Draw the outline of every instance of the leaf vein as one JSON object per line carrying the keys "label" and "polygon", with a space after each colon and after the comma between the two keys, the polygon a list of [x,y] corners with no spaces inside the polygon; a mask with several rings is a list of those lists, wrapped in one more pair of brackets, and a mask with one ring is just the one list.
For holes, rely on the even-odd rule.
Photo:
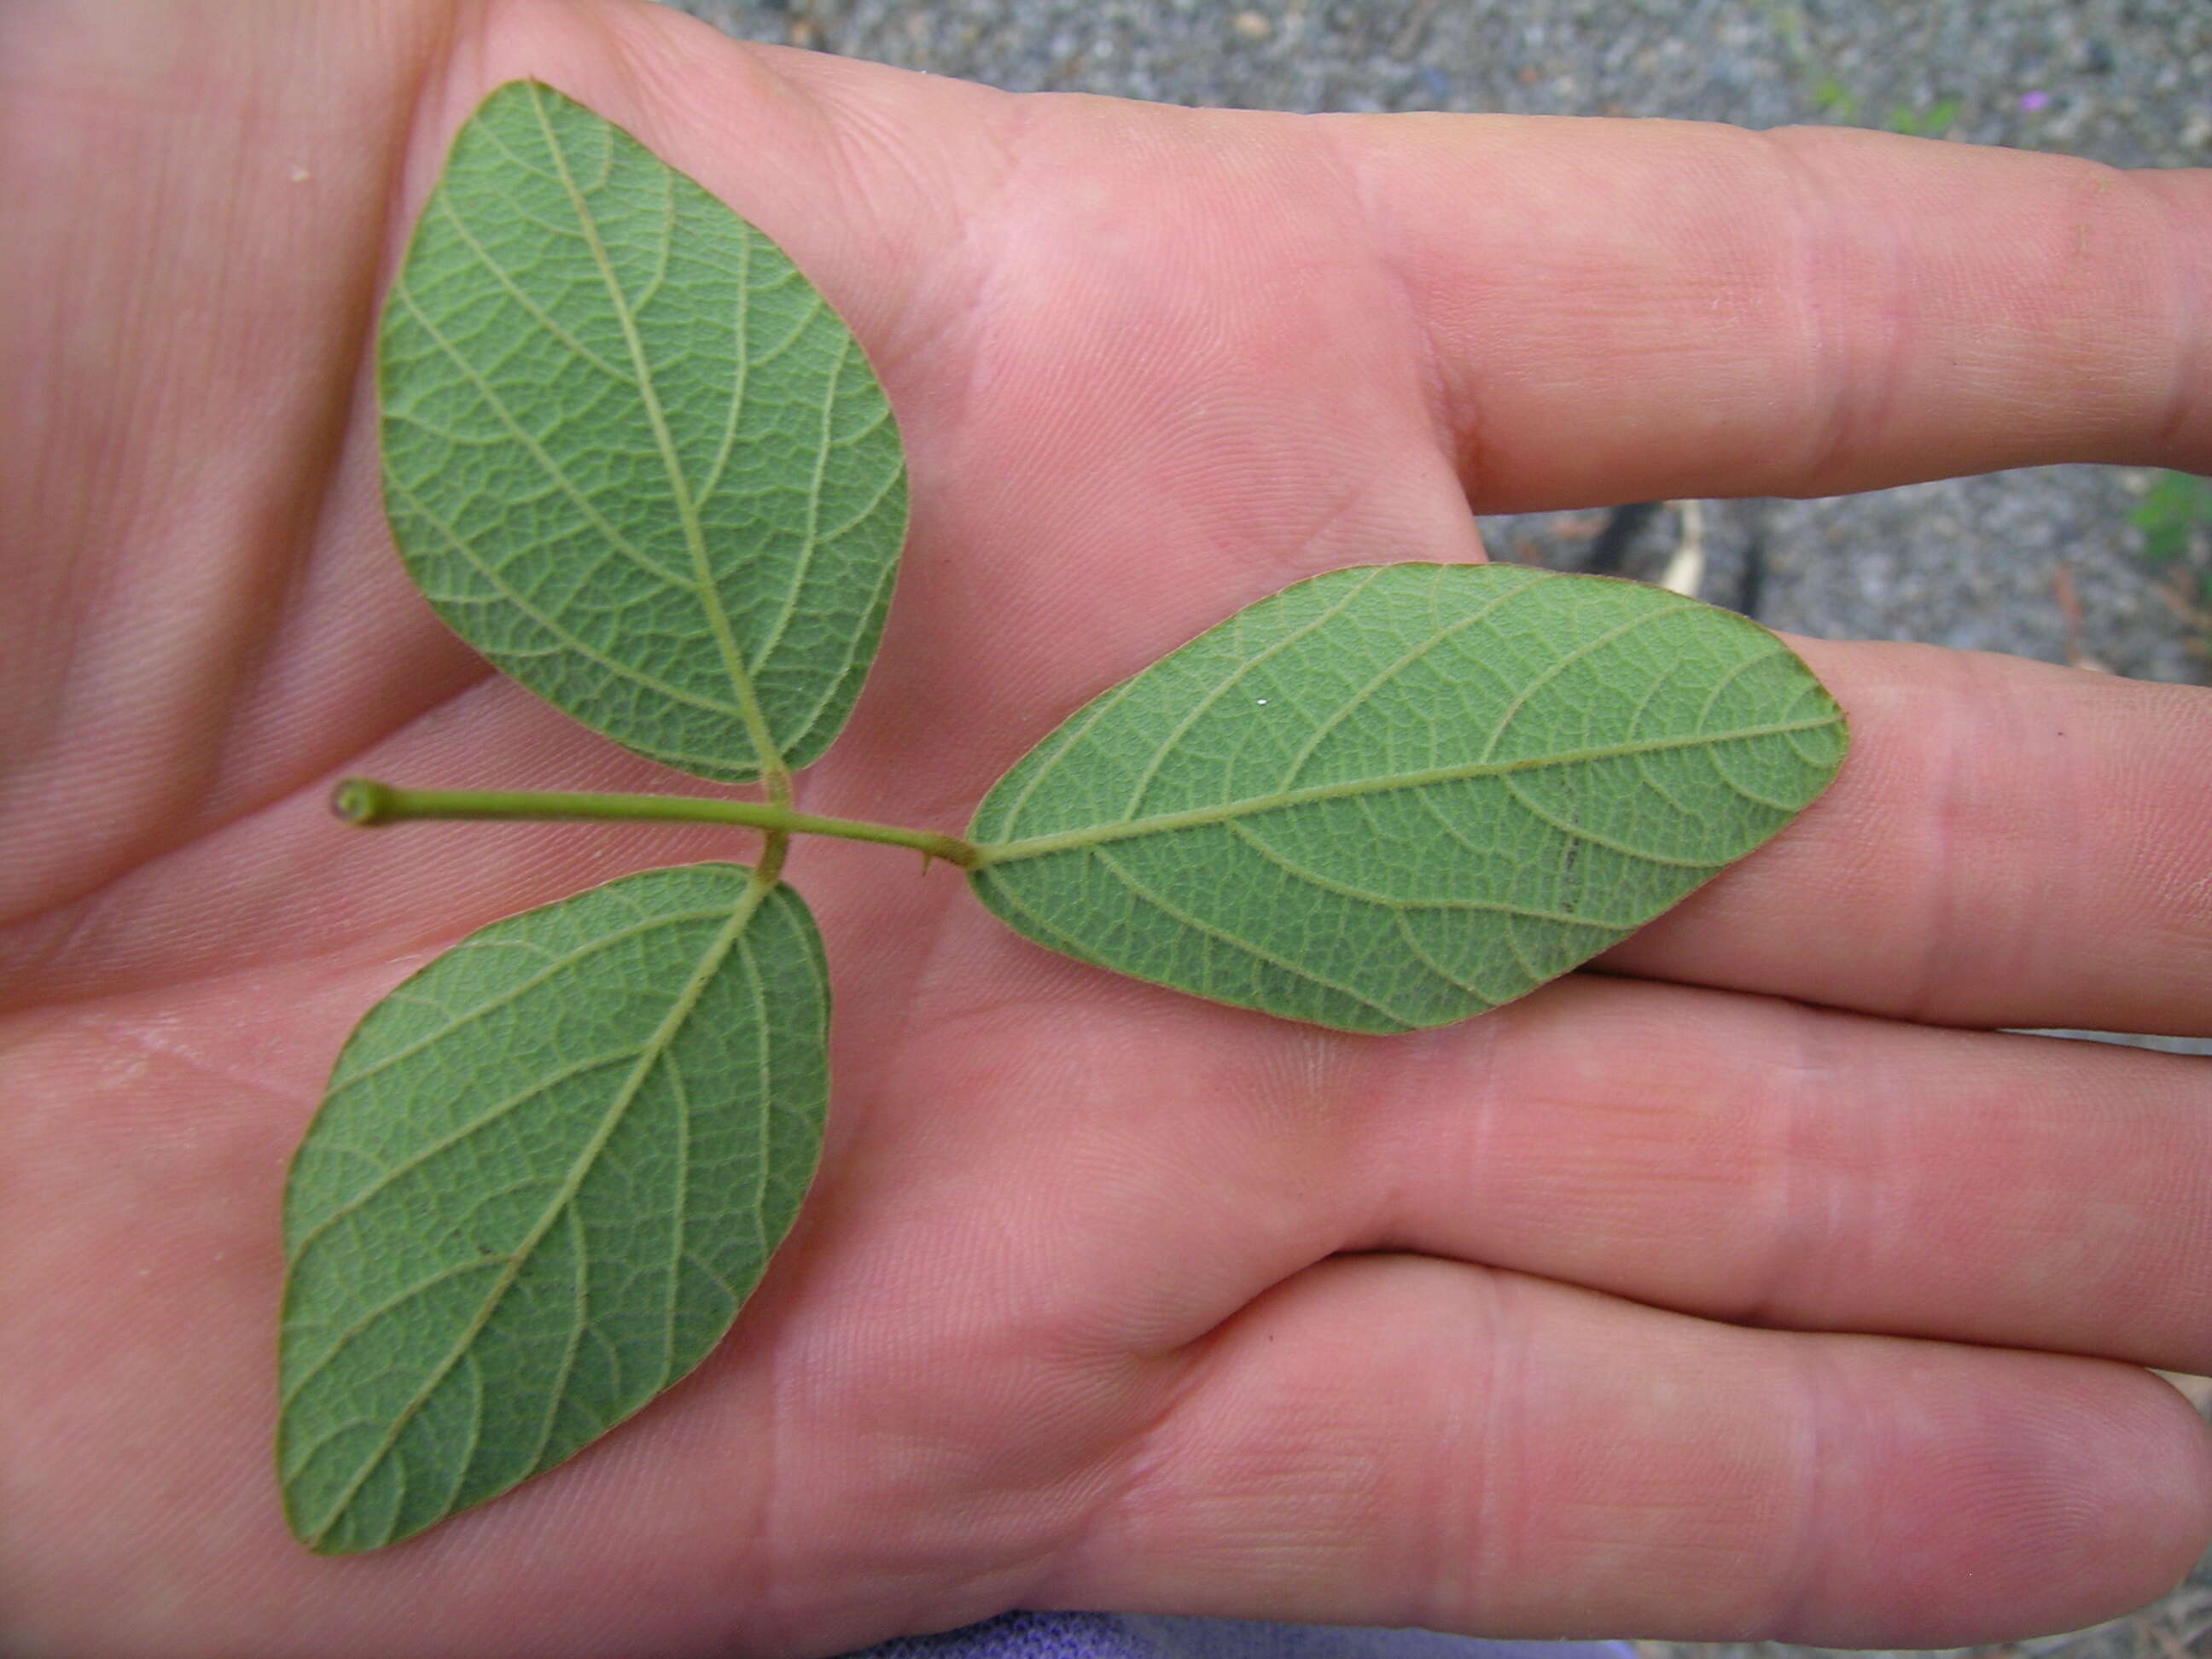
{"label": "leaf vein", "polygon": [[1255,836],[1242,823],[1231,819],[1224,826],[1261,856],[1293,878],[1347,898],[1399,912],[1419,911],[1448,913],[1463,912],[1498,915],[1585,927],[1599,931],[1626,932],[1626,927],[1586,917],[1486,899],[1399,899],[1323,875],[1276,849]]}
{"label": "leaf vein", "polygon": [[[403,278],[392,293],[438,349],[460,372],[514,440],[598,533],[641,571],[659,582],[682,590],[690,585],[651,561],[602,515],[588,496],[576,487],[539,441],[522,427],[489,380],[429,319]],[[387,467],[387,483],[392,475]]]}
{"label": "leaf vein", "polygon": [[1543,573],[1531,571],[1527,580],[1485,602],[1474,611],[1437,628],[1428,638],[1378,672],[1329,718],[1320,724],[1291,761],[1279,788],[1291,788],[1328,736],[1363,707],[1382,688],[1450,638],[1491,620],[1496,611],[1515,598],[1544,587],[1546,580]]}
{"label": "leaf vein", "polygon": [[1483,753],[1485,758],[1493,756],[1520,714],[1529,707],[1536,694],[1575,663],[1626,635],[1658,621],[1692,610],[1697,602],[1682,599],[1676,603],[1643,611],[1583,641],[1559,656],[1524,684],[1500,716]]}
{"label": "leaf vein", "polygon": [[1682,859],[1648,851],[1566,821],[1532,799],[1513,778],[1505,778],[1506,787],[1524,811],[1574,839],[1643,861],[1674,868],[1717,870],[1724,867],[1724,862]]}
{"label": "leaf vein", "polygon": [[[1406,915],[1401,911],[1393,915],[1395,929],[1414,960],[1438,979],[1474,997],[1486,1006],[1494,1006],[1498,1001],[1474,982],[1448,969],[1430,952],[1415,934]],[[1482,1010],[1470,1009],[1470,1014]]]}
{"label": "leaf vein", "polygon": [[292,1381],[282,1395],[282,1404],[288,1407],[355,1341],[395,1311],[442,1285],[471,1273],[496,1270],[503,1266],[507,1258],[489,1256],[458,1262],[432,1273],[358,1316],[331,1339],[331,1346],[316,1362]]}
{"label": "leaf vein", "polygon": [[562,1215],[567,1225],[573,1259],[574,1311],[568,1334],[552,1385],[545,1392],[546,1407],[543,1429],[537,1446],[526,1466],[532,1474],[544,1469],[556,1430],[564,1396],[574,1376],[574,1366],[585,1334],[590,1329],[588,1254],[580,1217],[574,1202],[563,1206]]}
{"label": "leaf vein", "polygon": [[1382,568],[1378,568],[1334,604],[1238,664],[1236,669],[1205,696],[1166,735],[1139,775],[1121,814],[1125,817],[1135,815],[1170,756],[1199,720],[1215,707],[1261,666],[1331,623],[1379,580]]}
{"label": "leaf vein", "polygon": [[1137,897],[1191,930],[1214,939],[1279,970],[1334,992],[1395,1022],[1410,1026],[1413,1023],[1382,1003],[1194,915],[1166,900],[1133,875],[1102,848],[1093,848],[1091,852]]}
{"label": "leaf vein", "polygon": [[487,273],[539,326],[576,356],[619,384],[629,383],[620,370],[580,341],[527,293],[493,258],[453,204],[450,197],[441,190],[436,198],[436,207]]}
{"label": "leaf vein", "polygon": [[[676,1121],[674,1168],[672,1173],[673,1206],[671,1224],[669,1257],[665,1273],[666,1294],[662,1362],[655,1392],[673,1378],[676,1366],[678,1304],[681,1297],[681,1262],[688,1253],[687,1229],[690,1206],[690,1169],[695,1127],[689,1087],[679,1067],[670,1067],[668,1079]],[[753,963],[750,951],[737,951],[733,963],[750,972]],[[765,1006],[757,1010],[763,1019],[769,1017]]]}
{"label": "leaf vein", "polygon": [[[614,1051],[574,1063],[534,1080],[529,1087],[506,1097],[463,1125],[385,1170],[371,1186],[335,1207],[291,1247],[288,1260],[297,1261],[334,1226],[357,1212],[386,1192],[393,1182],[507,1117],[515,1110],[550,1091],[595,1071],[635,1060],[635,1051]],[[348,1148],[343,1150],[374,1164],[378,1161]]]}
{"label": "leaf vein", "polygon": [[483,1002],[472,1006],[446,1024],[380,1056],[367,1066],[334,1079],[329,1093],[333,1096],[430,1047],[489,1012],[510,1005],[557,973],[626,940],[644,936],[661,928],[704,921],[720,920],[726,913],[719,909],[654,913],[629,926],[599,935],[573,951],[554,956],[530,941],[464,941],[453,950],[519,949],[546,956],[548,966]]}
{"label": "leaf vein", "polygon": [[[404,498],[409,507],[446,540],[452,550],[497,591],[498,597],[559,642],[560,647],[615,676],[683,704],[731,718],[741,718],[743,711],[737,707],[673,684],[609,656],[573,632],[552,615],[530,602],[495,568],[481,560],[468,543],[403,485],[390,480],[387,488]],[[524,656],[534,653],[533,650],[509,653],[504,647],[483,645],[486,654]],[[460,596],[442,596],[449,605]]]}
{"label": "leaf vein", "polygon": [[745,347],[751,301],[750,281],[755,237],[749,228],[741,228],[738,240],[739,252],[732,323],[732,346],[734,362],[733,380],[727,399],[723,432],[700,493],[701,501],[712,500],[720,489],[723,474],[732,453],[748,395],[753,357]]}
{"label": "leaf vein", "polygon": [[[830,437],[840,385],[850,353],[840,351],[823,395],[813,467],[807,490],[805,527],[799,539],[784,600],[775,620],[757,653],[757,660],[764,665],[775,656],[800,604],[819,544],[817,537],[823,495],[831,448]],[[819,315],[825,306],[817,295],[813,315]]]}

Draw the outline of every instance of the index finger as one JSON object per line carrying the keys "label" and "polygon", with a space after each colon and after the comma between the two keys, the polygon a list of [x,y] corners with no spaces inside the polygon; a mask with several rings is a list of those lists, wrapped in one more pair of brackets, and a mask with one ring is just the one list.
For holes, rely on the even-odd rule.
{"label": "index finger", "polygon": [[[2203,278],[2212,267],[2212,170],[2128,171],[2068,157],[1826,127],[1757,132],[1708,123],[1497,115],[1309,116],[1170,108],[1079,96],[1008,100],[971,86],[772,47],[725,59],[731,82],[804,90],[827,122],[793,125],[787,97],[724,99],[693,117],[726,155],[827,149],[854,185],[823,258],[866,245],[900,279],[863,298],[854,319],[896,362],[936,340],[944,319],[927,273],[994,240],[987,224],[1035,183],[1118,210],[1087,233],[1145,246],[1162,285],[1188,276],[1177,261],[1215,258],[1224,234],[1316,264],[1370,262],[1378,280],[1338,283],[1312,350],[1383,336],[1422,364],[1431,427],[1480,513],[1689,495],[1826,495],[2035,464],[2097,460],[2212,471],[2212,318]],[[748,198],[800,188],[751,178]],[[790,230],[805,242],[817,213],[796,213]],[[1182,235],[1163,240],[1151,217],[1171,219]],[[1174,214],[1203,198],[1205,219]]]}
{"label": "index finger", "polygon": [[1757,133],[1702,124],[1502,117],[1390,118],[1335,125],[1336,141],[1431,355],[1437,407],[1474,501],[1485,513],[1685,495],[1829,495],[2034,464],[2075,460],[2212,467],[2212,368],[2204,279],[2212,268],[2212,171],[2128,172],[2070,158],[1820,127]]}

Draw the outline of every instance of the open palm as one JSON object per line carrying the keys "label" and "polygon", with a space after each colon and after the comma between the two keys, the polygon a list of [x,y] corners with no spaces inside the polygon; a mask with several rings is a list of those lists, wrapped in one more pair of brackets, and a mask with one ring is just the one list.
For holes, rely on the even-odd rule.
{"label": "open palm", "polygon": [[781,240],[854,326],[902,416],[915,521],[885,647],[849,732],[799,784],[802,807],[956,831],[1000,769],[1084,698],[1297,576],[1351,563],[1480,556],[1469,511],[1693,494],[1822,493],[2058,458],[2212,467],[2204,320],[2185,298],[2212,257],[2212,185],[1870,136],[1482,119],[1314,120],[1032,98],[729,43],[655,8],[393,5],[15,8],[0,23],[0,1647],[92,1655],[427,1655],[821,1653],[1024,1605],[1170,1610],[1535,1634],[1790,1635],[1837,1644],[1940,1644],[2071,1625],[2148,1598],[2187,1566],[2212,1525],[2212,1453],[2186,1405],[2137,1365],[2212,1369],[2212,1083],[2190,1060],[1995,1034],[2001,1025],[2212,1031],[2212,706],[2203,694],[1908,647],[1806,647],[1852,716],[1857,747],[1835,790],[1783,838],[1606,961],[1473,1024],[1403,1038],[1349,1038],[1197,1002],[1048,956],[890,848],[803,842],[789,865],[827,936],[837,1000],[830,1143],[807,1209],[732,1339],[684,1386],[564,1468],[395,1551],[320,1560],[285,1534],[269,1464],[283,1169],[348,1027],[387,987],[475,926],[639,867],[750,852],[734,832],[522,825],[347,831],[324,805],[341,772],[477,787],[704,789],[617,750],[495,677],[437,625],[400,572],[380,516],[366,341],[380,289],[454,126],[490,84],[535,74],[623,124]]}

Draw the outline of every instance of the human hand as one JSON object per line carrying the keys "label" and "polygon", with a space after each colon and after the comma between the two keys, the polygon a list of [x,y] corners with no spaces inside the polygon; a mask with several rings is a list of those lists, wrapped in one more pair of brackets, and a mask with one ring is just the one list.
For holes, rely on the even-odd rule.
{"label": "human hand", "polygon": [[1803,646],[1853,717],[1856,747],[1835,788],[1782,838],[1584,974],[1460,1028],[1354,1039],[1202,1004],[1049,957],[884,849],[806,842],[790,865],[829,938],[837,999],[831,1141],[808,1209],[732,1337],[690,1381],[565,1468],[388,1553],[321,1560],[284,1534],[270,1465],[282,1173],[346,1029],[392,982],[477,925],[635,868],[733,851],[710,831],[491,825],[349,833],[323,804],[337,774],[551,788],[669,785],[489,672],[429,617],[392,556],[379,507],[367,341],[380,287],[455,125],[491,84],[536,74],[622,124],[780,240],[855,326],[902,415],[916,521],[884,650],[852,729],[799,785],[805,808],[957,830],[993,777],[1074,705],[1247,601],[1340,564],[1480,555],[1468,505],[1486,513],[1660,495],[1826,493],[2056,459],[2212,467],[2200,274],[2212,264],[2212,184],[1867,135],[1445,118],[1320,120],[1030,99],[814,57],[742,49],[652,7],[17,7],[1,17],[0,538],[9,565],[0,671],[0,1649],[98,1655],[445,1655],[821,1653],[1022,1605],[1142,1608],[1534,1634],[1779,1635],[1852,1645],[1935,1644],[2069,1626],[2146,1600],[2187,1567],[2212,1525],[2212,1463],[2200,1423],[2142,1364],[2212,1370],[2212,1089],[2196,1062],[1972,1030],[2025,1024],[2212,1031],[2212,709],[2203,694],[1915,647]]}

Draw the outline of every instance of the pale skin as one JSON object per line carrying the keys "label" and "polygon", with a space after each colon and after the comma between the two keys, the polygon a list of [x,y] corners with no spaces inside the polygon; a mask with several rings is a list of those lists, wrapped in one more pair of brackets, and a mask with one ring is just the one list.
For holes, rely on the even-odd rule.
{"label": "pale skin", "polygon": [[902,419],[915,520],[889,637],[850,731],[796,786],[801,809],[956,832],[996,773],[1089,695],[1290,580],[1352,562],[1480,556],[1470,514],[1662,496],[1832,493],[2034,462],[2085,459],[2212,471],[2212,181],[1863,134],[1449,118],[1309,119],[1031,98],[725,40],[638,4],[87,4],[0,14],[0,1648],[108,1658],[415,1652],[460,1656],[817,1655],[1023,1606],[1158,1610],[1532,1635],[1642,1634],[1932,1646],[2066,1628],[2143,1603],[2185,1571],[2212,1532],[2212,1452],[2199,1419],[2146,1365],[2212,1371],[2212,1077],[2200,1060],[1994,1033],[2037,1024],[2212,1033],[2212,694],[1915,647],[1803,644],[1853,719],[1856,747],[1833,791],[1779,840],[1585,973],[1464,1027],[1385,1040],[1324,1034],[1109,977],[1025,944],[904,849],[799,840],[787,871],[819,915],[836,974],[836,1091],[824,1170],[796,1231],[732,1338],[686,1384],[568,1467],[398,1549],[327,1561],[284,1533],[270,1468],[283,1171],[349,1024],[396,981],[474,926],[638,867],[754,852],[749,831],[541,823],[346,828],[325,801],[345,773],[428,785],[707,792],[618,752],[489,672],[409,589],[380,516],[368,337],[377,299],[453,129],[492,84],[534,74],[616,119],[781,240],[855,327]]}

